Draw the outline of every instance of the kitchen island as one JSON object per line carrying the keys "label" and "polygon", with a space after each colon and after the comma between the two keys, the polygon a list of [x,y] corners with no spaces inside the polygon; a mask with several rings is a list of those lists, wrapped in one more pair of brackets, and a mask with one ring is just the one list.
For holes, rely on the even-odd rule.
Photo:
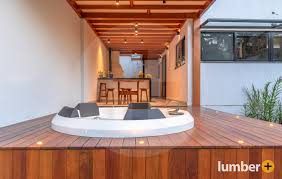
{"label": "kitchen island", "polygon": [[141,97],[142,95],[142,101],[144,101],[144,96],[146,102],[146,97],[144,93],[141,95],[141,90],[146,88],[146,92],[148,96],[148,101],[151,101],[151,78],[98,78],[97,91],[98,98],[96,99],[99,99],[100,91],[100,85],[102,84],[106,84],[106,88],[109,89],[113,89],[114,93],[114,97],[118,102],[118,104],[121,104],[121,100],[122,92],[123,89],[128,89],[132,92],[132,97],[130,94],[131,101],[134,102],[141,102]]}

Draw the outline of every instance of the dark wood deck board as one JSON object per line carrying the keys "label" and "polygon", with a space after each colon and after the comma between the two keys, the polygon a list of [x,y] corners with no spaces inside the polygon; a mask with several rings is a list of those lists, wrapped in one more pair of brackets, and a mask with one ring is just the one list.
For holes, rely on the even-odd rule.
{"label": "dark wood deck board", "polygon": [[[276,124],[271,125],[267,122],[234,115],[205,108],[189,108],[186,109],[191,113],[195,120],[195,126],[193,129],[183,132],[174,134],[152,137],[130,138],[94,138],[74,136],[57,132],[51,129],[51,122],[53,115],[51,115],[9,126],[0,128],[0,149],[44,149],[91,148],[175,148],[253,148],[257,147],[261,148],[268,147],[282,147],[282,125]],[[244,140],[243,144],[238,143],[239,140]],[[41,141],[41,145],[37,143]]]}

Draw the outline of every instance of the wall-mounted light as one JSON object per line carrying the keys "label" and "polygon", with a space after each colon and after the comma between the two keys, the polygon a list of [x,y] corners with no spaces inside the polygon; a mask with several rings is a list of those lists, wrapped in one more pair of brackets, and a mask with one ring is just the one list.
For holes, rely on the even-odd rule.
{"label": "wall-mounted light", "polygon": [[116,5],[119,5],[119,0],[116,0]]}
{"label": "wall-mounted light", "polygon": [[180,35],[180,31],[182,30],[178,29],[177,30],[176,35]]}

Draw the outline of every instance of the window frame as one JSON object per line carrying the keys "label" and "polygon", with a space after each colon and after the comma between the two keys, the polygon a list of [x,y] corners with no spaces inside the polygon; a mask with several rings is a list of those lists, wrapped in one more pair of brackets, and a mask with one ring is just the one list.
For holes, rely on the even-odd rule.
{"label": "window frame", "polygon": [[202,50],[202,44],[201,47],[201,61],[206,62],[233,62],[234,60],[234,43],[235,43],[234,39],[235,41],[234,36],[234,32],[230,32],[226,31],[222,32],[218,31],[204,31],[202,32],[201,33],[201,45],[202,43],[202,36],[203,38],[202,34],[204,33],[215,34],[227,34],[232,35],[232,42],[233,40],[232,44],[233,48],[231,56],[232,54],[232,56],[230,60],[217,59],[215,60],[204,60]]}
{"label": "window frame", "polygon": [[[281,60],[275,60],[274,57],[274,35],[277,34],[281,34],[282,35],[282,31],[279,31],[275,32],[269,32],[269,35],[271,39],[271,43],[270,56],[270,61],[275,62],[282,62],[282,58]],[[282,36],[280,37],[282,38]],[[281,48],[282,50],[282,47]]]}
{"label": "window frame", "polygon": [[[271,51],[270,36],[269,32],[261,31],[235,31],[233,32],[234,34],[234,49],[233,47],[234,51],[234,61],[237,62],[266,62],[270,61],[271,52],[269,51]],[[261,33],[265,33],[266,35],[268,44],[267,57],[265,60],[255,60],[241,59],[237,58],[237,54],[236,52],[237,46],[236,41],[238,34],[239,33],[257,33],[255,34]]]}
{"label": "window frame", "polygon": [[[251,62],[258,63],[262,63],[271,62],[278,63],[282,63],[282,60],[274,60],[274,51],[273,46],[274,46],[273,42],[274,34],[282,34],[282,31],[247,31],[249,30],[243,31],[225,31],[217,30],[219,31],[213,30],[205,30],[201,32],[201,43],[202,41],[202,34],[207,33],[220,33],[220,34],[224,33],[229,34],[233,34],[233,50],[232,59],[230,60],[224,60],[220,59],[212,60],[206,60],[203,58],[202,47],[202,43],[201,46],[201,62],[208,63],[253,63]],[[237,59],[236,48],[236,43],[237,33],[245,33],[243,32],[254,33],[266,33],[268,40],[268,46],[267,57],[269,57],[265,60],[248,60],[244,59],[244,60]]]}
{"label": "window frame", "polygon": [[[175,69],[179,68],[184,65],[186,64],[186,54],[185,50],[186,46],[186,39],[184,35],[183,38],[179,40],[180,41],[176,44],[175,49]],[[183,62],[179,65],[177,65],[178,60],[178,56],[177,49],[178,49],[181,44],[181,51],[182,57],[181,62]]]}

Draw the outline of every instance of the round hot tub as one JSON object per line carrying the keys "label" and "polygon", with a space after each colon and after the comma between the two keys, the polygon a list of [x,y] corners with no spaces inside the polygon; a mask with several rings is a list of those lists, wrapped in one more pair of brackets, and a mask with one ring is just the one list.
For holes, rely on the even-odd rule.
{"label": "round hot tub", "polygon": [[182,110],[178,111],[183,113],[183,115],[169,115],[169,111],[173,109],[165,108],[158,108],[163,114],[165,118],[154,119],[136,120],[123,120],[126,113],[128,109],[127,107],[107,107],[99,109],[99,116],[88,117],[80,118],[71,118],[63,117],[57,114],[52,121],[52,129],[62,133],[73,135],[91,137],[97,137],[120,138],[139,137],[154,136],[163,135],[181,132],[188,130],[194,127],[194,120],[190,113],[186,111]]}

